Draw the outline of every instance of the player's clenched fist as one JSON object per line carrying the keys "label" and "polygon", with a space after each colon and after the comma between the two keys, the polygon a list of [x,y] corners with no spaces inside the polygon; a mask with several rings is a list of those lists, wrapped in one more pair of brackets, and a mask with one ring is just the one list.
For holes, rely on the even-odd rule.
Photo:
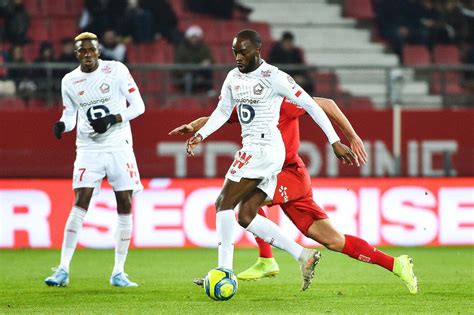
{"label": "player's clenched fist", "polygon": [[91,122],[91,126],[93,127],[94,131],[101,134],[106,132],[111,126],[117,123],[117,119],[115,115],[107,115],[107,116],[100,118],[97,119]]}
{"label": "player's clenched fist", "polygon": [[193,151],[196,146],[203,141],[203,137],[199,134],[196,134],[196,135],[190,138],[186,141],[186,151],[189,156],[194,156],[194,155]]}
{"label": "player's clenched fist", "polygon": [[62,134],[65,130],[65,126],[64,122],[58,121],[53,126],[53,130],[54,134],[57,139],[61,139],[62,138]]}

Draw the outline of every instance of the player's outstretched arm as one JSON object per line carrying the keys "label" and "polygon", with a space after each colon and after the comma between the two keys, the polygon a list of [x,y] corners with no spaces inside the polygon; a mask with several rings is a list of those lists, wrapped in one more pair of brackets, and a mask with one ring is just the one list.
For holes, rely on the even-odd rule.
{"label": "player's outstretched arm", "polygon": [[366,164],[368,156],[362,141],[361,139],[355,131],[347,118],[335,102],[331,99],[324,98],[318,97],[312,97],[316,102],[324,111],[328,115],[331,120],[335,122],[344,134],[350,144],[351,148],[361,162],[362,164]]}
{"label": "player's outstretched arm", "polygon": [[182,135],[195,132],[203,127],[208,120],[210,118],[207,116],[205,117],[201,117],[187,124],[184,124],[176,128],[169,132],[169,135]]}

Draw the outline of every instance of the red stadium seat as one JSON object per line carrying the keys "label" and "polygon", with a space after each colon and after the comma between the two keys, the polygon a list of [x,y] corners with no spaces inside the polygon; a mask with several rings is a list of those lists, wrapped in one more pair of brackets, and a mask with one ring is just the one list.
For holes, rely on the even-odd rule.
{"label": "red stadium seat", "polygon": [[436,45],[433,50],[433,62],[436,64],[447,64],[456,65],[461,63],[460,58],[460,52],[458,47],[454,45]]}
{"label": "red stadium seat", "polygon": [[334,73],[330,72],[316,72],[314,76],[315,86],[314,88],[316,95],[327,97],[334,97],[342,92],[341,88],[339,87],[339,83],[337,77]]}
{"label": "red stadium seat", "polygon": [[244,28],[245,28],[246,23],[245,25],[242,21],[236,20],[230,20],[226,21],[221,22],[219,27],[222,31],[221,36],[219,42],[231,46],[232,41],[236,34]]}
{"label": "red stadium seat", "polygon": [[66,18],[56,18],[51,20],[50,29],[50,34],[51,36],[50,41],[59,41],[64,38],[70,38],[74,36],[74,35],[78,33],[78,26],[76,21],[72,19]]}
{"label": "red stadium seat", "polygon": [[350,17],[361,20],[372,20],[375,16],[371,0],[344,0],[343,15],[347,17]]}
{"label": "red stadium seat", "polygon": [[78,16],[81,14],[84,8],[84,0],[66,0],[66,3],[68,10],[74,13]]}
{"label": "red stadium seat", "polygon": [[403,46],[403,63],[406,65],[431,65],[430,54],[426,46],[420,45],[408,45],[408,44]]}
{"label": "red stadium seat", "polygon": [[42,15],[42,12],[40,4],[40,0],[23,0],[23,3],[25,7],[27,12],[33,17]]}
{"label": "red stadium seat", "polygon": [[50,40],[49,31],[49,22],[47,19],[39,18],[32,18],[31,21],[28,31],[27,36],[33,40],[34,41],[45,41]]}
{"label": "red stadium seat", "polygon": [[66,0],[53,0],[55,1],[47,0],[42,0],[41,3],[41,7],[42,13],[43,15],[48,17],[67,16],[72,16],[80,14],[69,10],[66,4]]}
{"label": "red stadium seat", "polygon": [[446,72],[437,71],[432,74],[431,81],[430,92],[434,94],[455,94],[455,95],[464,93],[463,89],[461,85],[462,80],[461,79],[461,74],[457,72],[446,71]]}

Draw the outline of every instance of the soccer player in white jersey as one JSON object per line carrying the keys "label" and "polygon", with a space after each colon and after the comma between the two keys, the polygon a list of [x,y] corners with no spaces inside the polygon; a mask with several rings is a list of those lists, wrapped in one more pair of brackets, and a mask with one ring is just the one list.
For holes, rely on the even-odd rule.
{"label": "soccer player in white jersey", "polygon": [[187,141],[187,152],[192,155],[192,150],[206,138],[222,126],[230,117],[235,105],[242,130],[242,149],[237,152],[234,161],[228,171],[222,191],[216,201],[216,225],[218,240],[218,266],[233,270],[233,255],[235,222],[234,209],[239,204],[238,221],[240,225],[267,242],[288,252],[300,263],[303,279],[302,290],[306,290],[312,281],[314,269],[320,258],[320,254],[317,250],[305,249],[284,235],[275,223],[256,214],[260,206],[267,198],[272,198],[276,187],[276,178],[283,165],[285,154],[285,150],[281,134],[277,127],[282,99],[286,97],[305,109],[325,133],[337,157],[341,159],[353,159],[349,148],[340,143],[339,138],[325,113],[301,87],[287,74],[262,60],[260,56],[261,40],[257,32],[250,30],[243,30],[234,38],[232,47],[237,65],[238,66],[229,72],[222,86],[219,103],[207,122],[196,134]]}
{"label": "soccer player in white jersey", "polygon": [[137,86],[125,65],[120,62],[100,60],[99,43],[95,34],[86,32],[75,37],[75,53],[80,64],[77,68],[65,75],[62,81],[62,96],[64,109],[60,120],[54,124],[53,132],[57,139],[61,139],[63,132],[68,132],[76,127],[76,140],[77,152],[73,174],[73,187],[75,194],[75,200],[65,227],[60,263],[53,275],[45,279],[47,286],[66,286],[69,282],[69,267],[92,195],[99,190],[102,179],[106,176],[116,195],[118,217],[116,234],[115,263],[110,280],[110,285],[122,287],[137,287],[136,283],[130,281],[124,271],[124,266],[132,233],[132,194],[143,189],[137,167],[132,145],[132,135],[129,121],[142,114],[145,108]]}

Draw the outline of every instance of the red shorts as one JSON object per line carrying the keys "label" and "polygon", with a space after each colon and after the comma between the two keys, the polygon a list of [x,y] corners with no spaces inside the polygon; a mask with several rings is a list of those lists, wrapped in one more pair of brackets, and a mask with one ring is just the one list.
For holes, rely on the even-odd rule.
{"label": "red shorts", "polygon": [[272,205],[279,205],[290,219],[301,232],[306,236],[310,226],[314,221],[328,218],[327,214],[314,202],[310,177],[306,167],[294,164],[284,167],[277,177],[277,187],[273,198]]}

